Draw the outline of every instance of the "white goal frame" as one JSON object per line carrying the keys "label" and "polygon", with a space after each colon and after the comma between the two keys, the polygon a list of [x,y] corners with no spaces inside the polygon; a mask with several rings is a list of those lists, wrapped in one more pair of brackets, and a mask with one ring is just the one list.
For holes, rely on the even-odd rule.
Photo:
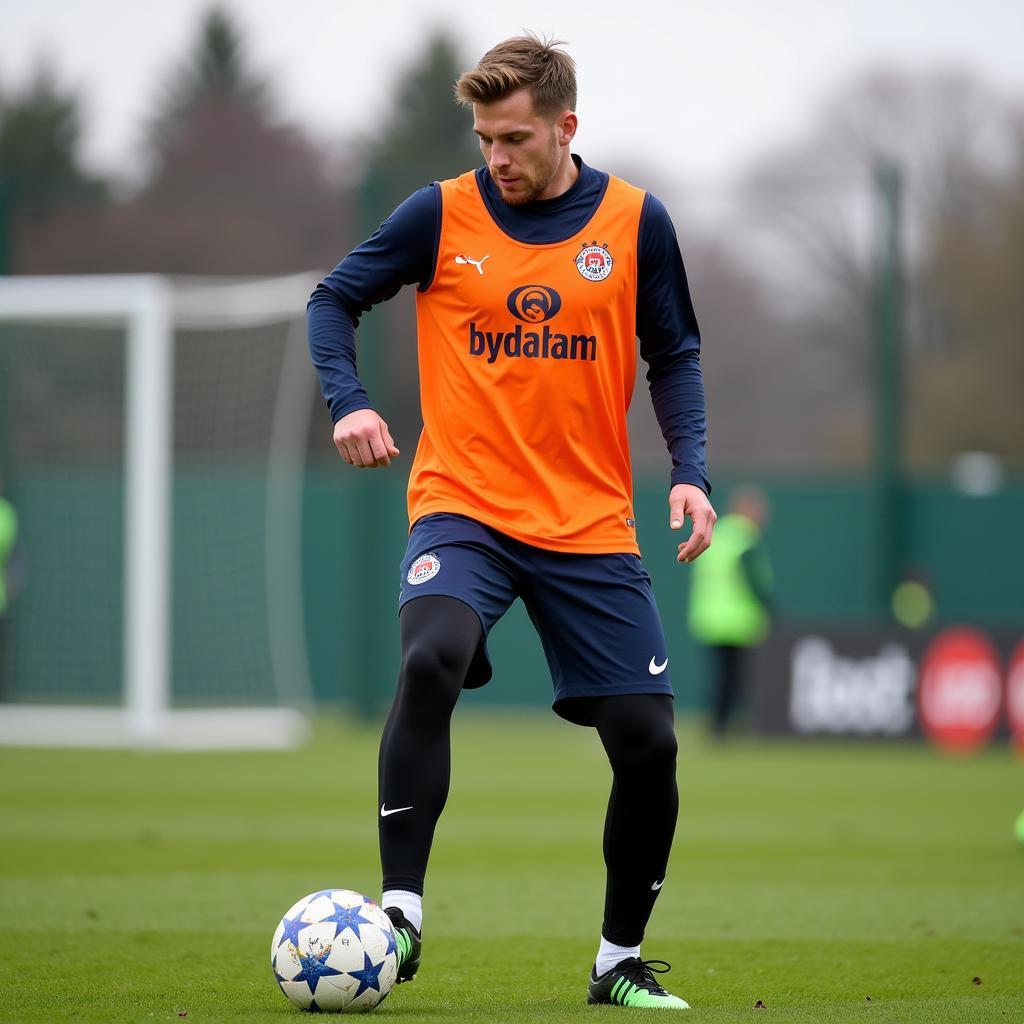
{"label": "white goal frame", "polygon": [[[0,277],[0,321],[124,327],[126,340],[124,592],[122,704],[116,707],[0,704],[0,745],[214,749],[291,748],[308,736],[311,689],[301,626],[301,577],[297,571],[272,590],[271,611],[300,616],[286,653],[271,642],[273,669],[299,678],[300,707],[280,706],[239,708],[175,709],[170,706],[170,556],[171,550],[170,487],[173,464],[174,327],[245,326],[298,319],[319,276],[311,273],[269,279],[220,282],[177,280],[157,275],[33,276]],[[302,392],[301,369],[296,365],[294,337],[289,338],[272,426],[268,474],[268,522],[288,520],[298,546],[300,508],[282,509],[272,498],[291,442],[303,443],[308,416],[293,416],[295,402],[282,401],[282,391]],[[268,565],[274,566],[273,546],[283,539],[268,527]]]}

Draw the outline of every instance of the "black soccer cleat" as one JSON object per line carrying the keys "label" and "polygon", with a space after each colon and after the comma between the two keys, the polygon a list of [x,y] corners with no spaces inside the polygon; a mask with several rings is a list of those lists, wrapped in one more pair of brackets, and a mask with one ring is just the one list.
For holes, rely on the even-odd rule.
{"label": "black soccer cleat", "polygon": [[[592,970],[588,987],[587,1003],[592,1004],[606,1004],[629,1007],[686,1010],[691,1008],[684,1000],[667,992],[656,981],[652,972],[665,973],[671,968],[666,961],[654,960],[643,961],[636,957],[630,957],[623,960],[600,977]],[[653,965],[663,965],[660,969]]]}
{"label": "black soccer cleat", "polygon": [[384,910],[392,923],[395,934],[398,956],[398,969],[396,982],[401,983],[413,980],[420,965],[422,942],[420,933],[405,917],[398,907],[389,907]]}

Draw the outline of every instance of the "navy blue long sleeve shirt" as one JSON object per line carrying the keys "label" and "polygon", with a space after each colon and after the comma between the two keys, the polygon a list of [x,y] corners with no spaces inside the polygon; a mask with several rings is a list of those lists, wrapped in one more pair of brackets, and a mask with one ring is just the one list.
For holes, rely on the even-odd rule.
{"label": "navy blue long sleeve shirt", "polygon": [[[308,304],[308,339],[312,358],[334,423],[352,411],[373,407],[357,375],[355,334],[361,314],[393,296],[406,284],[428,289],[434,274],[441,223],[441,187],[435,182],[407,198],[371,237],[352,250],[316,288]],[[700,360],[700,336],[675,231],[664,205],[649,192],[642,207],[638,244],[637,329],[654,411],[672,459],[671,484],[691,483],[710,493],[705,460],[706,428],[705,400]],[[574,158],[580,171],[572,186],[559,197],[513,206],[505,203],[484,166],[476,172],[484,200],[492,216],[506,233],[526,244],[550,244],[568,239],[583,228],[603,196],[609,176]]]}

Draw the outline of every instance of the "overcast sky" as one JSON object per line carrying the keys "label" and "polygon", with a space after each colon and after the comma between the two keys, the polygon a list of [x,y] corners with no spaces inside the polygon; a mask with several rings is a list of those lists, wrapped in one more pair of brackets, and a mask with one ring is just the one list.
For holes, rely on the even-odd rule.
{"label": "overcast sky", "polygon": [[[595,165],[612,166],[638,152],[661,156],[665,180],[724,181],[765,151],[798,135],[823,97],[853,72],[880,63],[916,68],[953,66],[972,70],[1005,93],[1024,98],[1024,3],[1019,0],[614,0],[525,0],[509,5],[472,0],[433,0],[427,3],[386,0],[223,0],[244,29],[257,67],[271,78],[283,113],[328,140],[367,131],[386,108],[392,77],[419,49],[430,26],[443,25],[461,38],[467,67],[495,41],[528,28],[568,40],[579,70],[581,128],[576,149]],[[0,0],[0,87],[21,81],[39,56],[49,55],[64,83],[80,88],[85,98],[88,161],[105,171],[131,170],[141,122],[165,73],[188,48],[207,0]]]}

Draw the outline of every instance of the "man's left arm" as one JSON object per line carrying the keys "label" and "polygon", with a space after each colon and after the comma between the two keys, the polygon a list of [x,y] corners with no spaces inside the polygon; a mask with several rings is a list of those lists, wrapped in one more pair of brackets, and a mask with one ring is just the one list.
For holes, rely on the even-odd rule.
{"label": "man's left arm", "polygon": [[710,545],[716,516],[709,499],[710,489],[705,460],[706,432],[706,407],[700,359],[700,336],[676,235],[664,204],[648,193],[641,216],[638,247],[637,329],[642,357],[648,365],[647,375],[654,411],[672,459],[671,488],[669,496],[671,529],[680,529],[688,516],[694,526],[689,539],[679,545],[678,561],[691,562]]}

